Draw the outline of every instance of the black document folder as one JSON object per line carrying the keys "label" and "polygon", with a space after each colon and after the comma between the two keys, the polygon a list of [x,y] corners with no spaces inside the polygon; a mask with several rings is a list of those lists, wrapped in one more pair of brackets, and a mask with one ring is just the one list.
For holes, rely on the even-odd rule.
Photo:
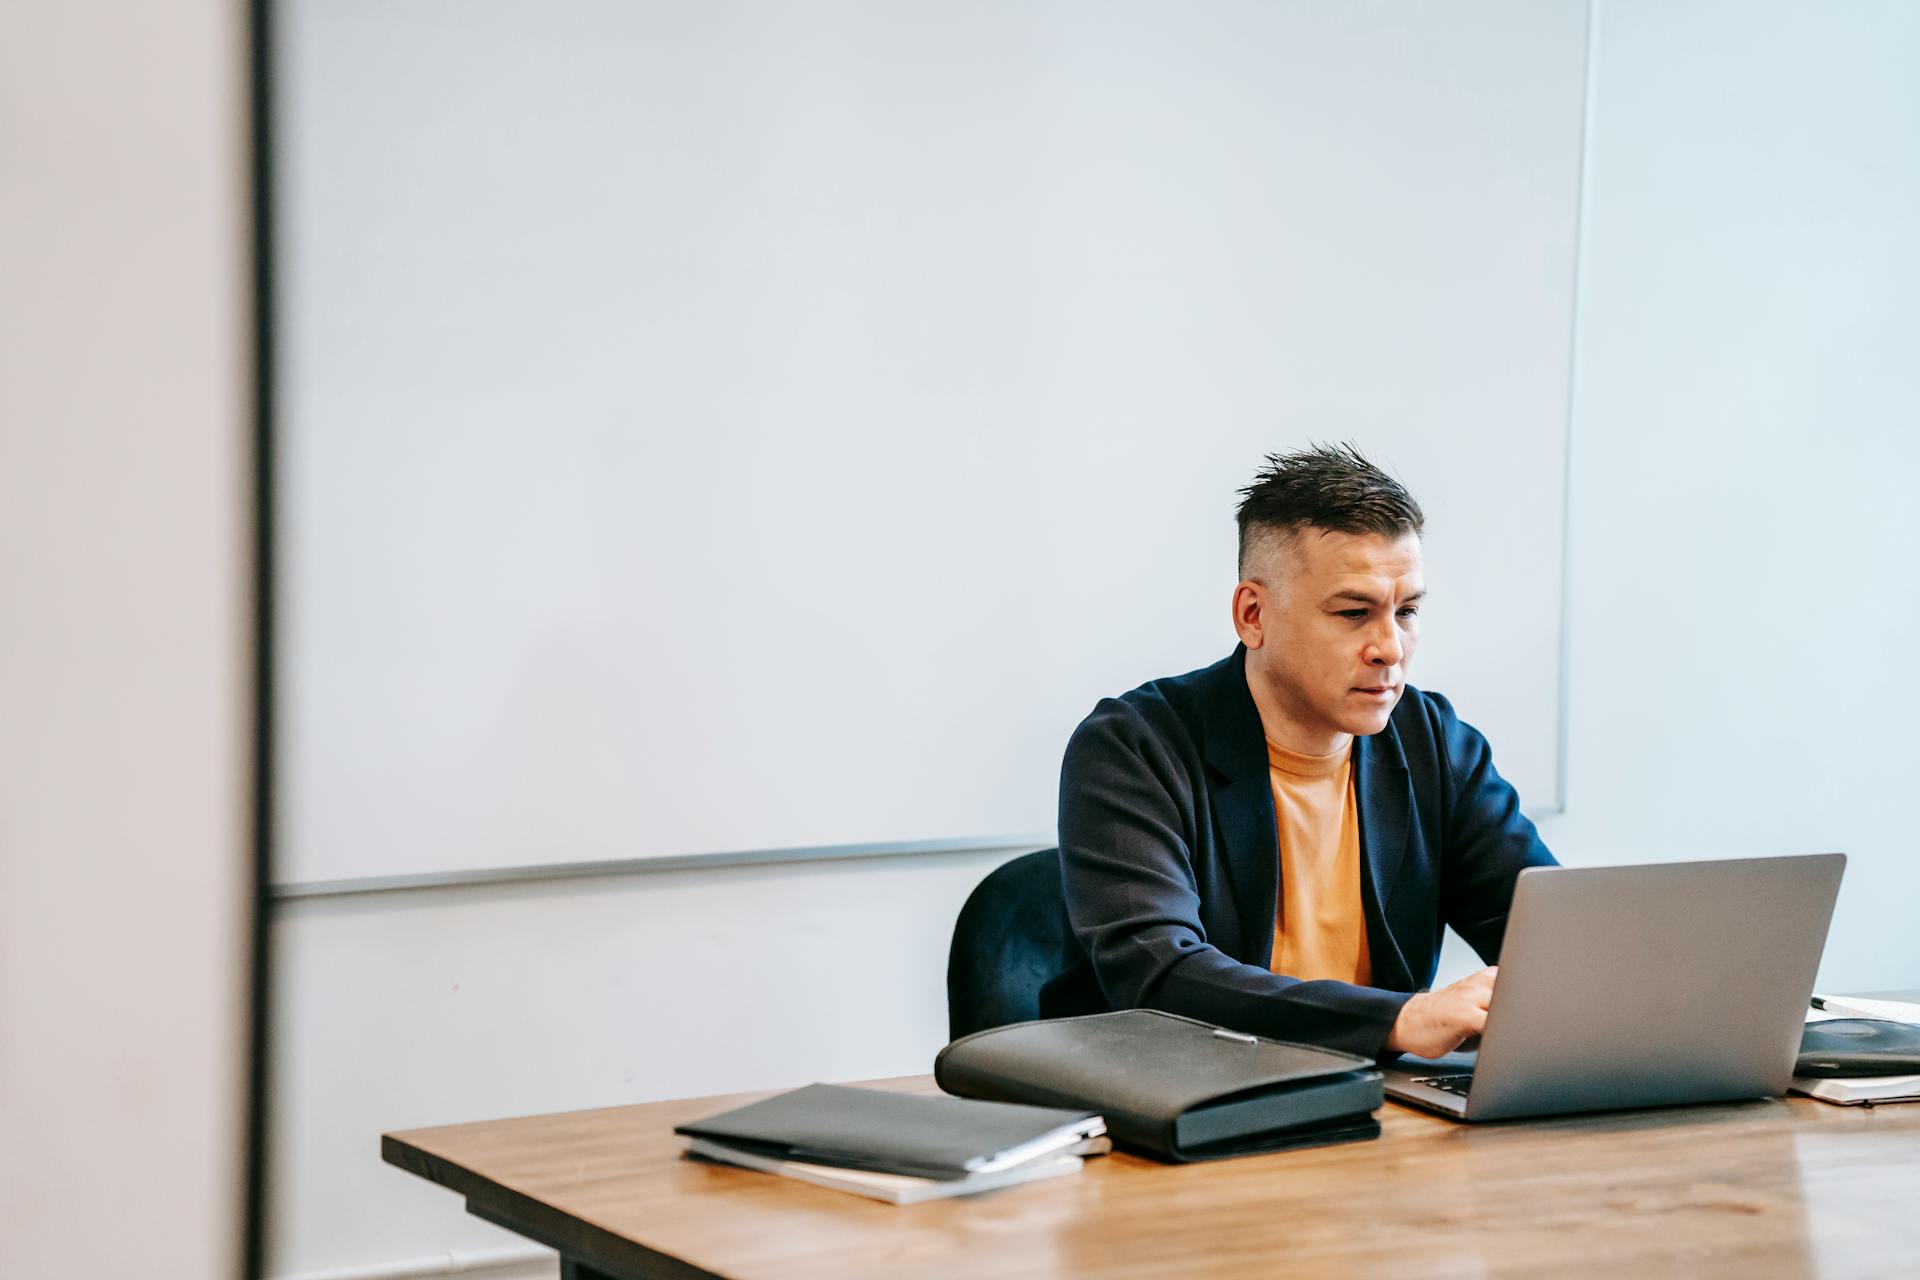
{"label": "black document folder", "polygon": [[675,1128],[676,1133],[721,1144],[767,1158],[942,1179],[956,1179],[1005,1169],[1052,1152],[1063,1152],[1104,1131],[1098,1114],[1083,1108],[1060,1108],[915,1095],[856,1087],[815,1084]]}
{"label": "black document folder", "polygon": [[1094,1109],[1106,1117],[1108,1134],[1118,1144],[1180,1162],[1378,1136],[1379,1126],[1371,1114],[1384,1103],[1383,1078],[1371,1060],[1342,1052],[1245,1035],[1165,1012],[1133,1010],[1082,1017],[1016,1024],[976,1033],[949,1044],[935,1060],[935,1078],[945,1091],[964,1097]]}
{"label": "black document folder", "polygon": [[1794,1072],[1796,1077],[1848,1078],[1920,1074],[1920,1025],[1881,1019],[1843,1018],[1807,1023]]}

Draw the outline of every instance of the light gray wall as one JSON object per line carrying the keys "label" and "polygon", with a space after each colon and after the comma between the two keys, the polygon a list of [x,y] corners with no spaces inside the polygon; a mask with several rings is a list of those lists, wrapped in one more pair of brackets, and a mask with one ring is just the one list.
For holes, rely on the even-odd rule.
{"label": "light gray wall", "polygon": [[385,1129],[751,1088],[925,1072],[945,1039],[944,960],[953,917],[967,890],[1006,854],[934,855],[638,875],[624,878],[297,901],[286,906],[276,930],[279,986],[274,1031],[276,1077],[273,1275],[502,1245],[511,1238],[464,1215],[458,1198],[378,1163],[378,1134]]}
{"label": "light gray wall", "polygon": [[1898,4],[1700,6],[1609,0],[1600,23],[1572,461],[1571,664],[1568,809],[1542,828],[1564,860],[1589,863],[1841,849],[1851,855],[1820,981],[1841,990],[1920,982],[1920,941],[1909,921],[1920,883],[1910,806],[1920,749],[1906,728],[1911,640],[1920,621],[1911,575],[1920,539],[1912,491],[1920,465],[1920,237],[1920,149],[1913,140],[1920,98],[1909,55],[1920,43],[1920,9]]}
{"label": "light gray wall", "polygon": [[[1580,864],[1841,848],[1853,855],[1820,982],[1837,990],[1920,981],[1920,954],[1907,920],[1920,888],[1904,795],[1917,753],[1898,729],[1915,607],[1908,577],[1916,537],[1902,497],[1918,462],[1910,352],[1920,348],[1920,267],[1908,229],[1920,221],[1920,177],[1906,127],[1920,115],[1920,89],[1903,64],[1917,32],[1913,10],[1891,4],[1684,6],[1612,2],[1600,14],[1571,476],[1568,810],[1542,827],[1562,859]],[[685,873],[533,889],[476,889],[292,904],[276,929],[286,973],[275,1030],[284,1086],[278,1101],[277,1270],[501,1246],[506,1238],[462,1217],[455,1198],[376,1165],[376,1133],[385,1127],[824,1079],[924,1071],[944,1037],[941,980],[947,931],[966,891],[999,856],[949,856]]]}
{"label": "light gray wall", "polygon": [[116,1275],[193,1280],[236,1274],[240,1267],[251,858],[247,837],[250,613],[247,147],[244,6],[213,0],[48,3],[6,4],[0,40],[0,1276]]}

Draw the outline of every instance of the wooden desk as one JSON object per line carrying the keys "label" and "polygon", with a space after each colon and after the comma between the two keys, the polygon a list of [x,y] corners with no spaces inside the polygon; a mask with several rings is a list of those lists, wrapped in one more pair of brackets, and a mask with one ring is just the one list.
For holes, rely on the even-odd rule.
{"label": "wooden desk", "polygon": [[[1167,1166],[1119,1153],[1090,1161],[1082,1174],[967,1198],[896,1207],[763,1174],[682,1161],[672,1125],[763,1096],[742,1094],[417,1130],[383,1137],[384,1159],[466,1196],[470,1212],[560,1250],[566,1280],[671,1277],[1028,1277],[1427,1276],[1920,1276],[1920,1104],[1844,1109],[1801,1098],[1470,1126],[1387,1104],[1378,1141],[1197,1165]],[[883,1082],[884,1087],[934,1093],[930,1077]]]}

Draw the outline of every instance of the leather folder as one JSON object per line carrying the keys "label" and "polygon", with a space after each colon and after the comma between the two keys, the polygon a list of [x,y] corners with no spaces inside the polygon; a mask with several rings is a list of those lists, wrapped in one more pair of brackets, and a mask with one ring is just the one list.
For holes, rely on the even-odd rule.
{"label": "leather folder", "polygon": [[1003,1105],[848,1086],[813,1084],[674,1128],[677,1134],[728,1147],[768,1161],[792,1161],[937,1179],[957,1179],[998,1171],[1028,1159],[1080,1149],[1084,1138],[1103,1132],[1099,1117],[1084,1108],[1044,1109],[1028,1105]]}
{"label": "leather folder", "polygon": [[1920,1073],[1920,1025],[1881,1019],[1843,1018],[1807,1023],[1794,1070],[1795,1077],[1856,1078]]}
{"label": "leather folder", "polygon": [[1179,1162],[1376,1137],[1380,1127],[1372,1115],[1384,1102],[1383,1078],[1370,1059],[1333,1050],[1257,1037],[1156,1010],[1128,1011],[1015,1024],[974,1033],[948,1044],[936,1058],[934,1075],[942,1090],[962,1097],[1097,1111],[1106,1118],[1108,1133],[1118,1145]]}

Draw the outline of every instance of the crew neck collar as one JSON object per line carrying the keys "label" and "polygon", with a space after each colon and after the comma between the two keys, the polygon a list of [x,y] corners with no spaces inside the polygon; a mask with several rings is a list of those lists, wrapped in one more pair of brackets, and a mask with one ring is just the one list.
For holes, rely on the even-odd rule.
{"label": "crew neck collar", "polygon": [[1291,750],[1269,738],[1265,740],[1269,768],[1299,776],[1317,777],[1335,774],[1347,766],[1353,751],[1353,739],[1337,751],[1327,755],[1310,755]]}

